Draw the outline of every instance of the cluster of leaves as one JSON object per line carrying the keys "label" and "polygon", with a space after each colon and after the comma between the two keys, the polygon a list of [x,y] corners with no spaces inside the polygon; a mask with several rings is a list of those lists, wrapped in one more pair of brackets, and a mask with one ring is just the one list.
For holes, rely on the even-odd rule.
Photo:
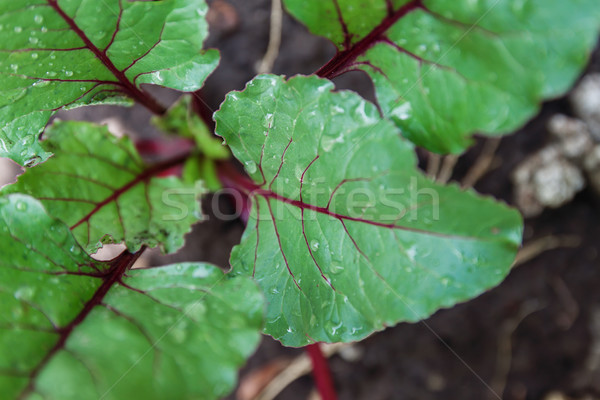
{"label": "cluster of leaves", "polygon": [[[577,76],[597,38],[600,16],[597,0],[456,0],[284,0],[288,10],[314,33],[328,38],[339,48],[335,57],[312,76],[257,76],[243,91],[230,93],[215,116],[216,130],[250,177],[240,175],[225,161],[231,153],[212,137],[187,96],[168,111],[141,86],[150,83],[194,94],[218,64],[218,51],[201,49],[207,33],[205,0],[165,0],[152,2],[117,0],[19,0],[0,4],[0,154],[27,168],[16,183],[3,188],[0,195],[0,352],[0,387],[7,398],[105,399],[217,398],[234,386],[236,370],[256,347],[261,330],[290,346],[302,346],[315,341],[354,341],[401,321],[419,321],[439,309],[473,297],[499,283],[507,274],[521,240],[520,214],[495,200],[428,180],[417,168],[413,144],[438,152],[462,152],[475,131],[493,135],[510,132],[533,115],[542,99],[562,94]],[[219,179],[246,194],[252,205],[242,243],[233,250],[229,274],[201,262],[144,269],[130,269],[145,248],[159,246],[167,253],[179,249],[191,225],[200,220],[199,198],[206,190],[220,187]],[[106,128],[89,123],[50,121],[55,112],[85,105],[104,104],[129,105],[136,101],[157,115],[157,126],[195,141],[194,151],[148,166],[128,138],[117,139]],[[372,78],[378,96],[375,105],[348,91],[335,91],[331,79],[349,70],[363,70]],[[90,256],[106,243],[125,243],[128,250],[113,260],[99,263]],[[165,170],[185,164],[183,177],[163,177]],[[359,192],[369,197],[357,207],[352,194]]]}

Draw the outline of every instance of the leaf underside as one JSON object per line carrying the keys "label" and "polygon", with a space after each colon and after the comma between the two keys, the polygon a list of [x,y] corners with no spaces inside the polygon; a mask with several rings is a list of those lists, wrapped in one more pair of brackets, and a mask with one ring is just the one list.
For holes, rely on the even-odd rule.
{"label": "leaf underside", "polygon": [[205,264],[182,264],[125,272],[125,264],[96,262],[85,254],[63,223],[50,217],[38,201],[28,196],[11,195],[0,198],[0,240],[2,256],[0,263],[0,354],[0,386],[3,398],[15,398],[75,400],[141,398],[146,399],[185,398],[216,399],[228,393],[234,386],[238,368],[258,344],[262,317],[262,297],[253,282],[242,277],[228,278],[218,268]]}
{"label": "leaf underside", "polygon": [[157,113],[165,111],[139,87],[143,83],[159,85],[182,91],[198,90],[218,63],[218,54],[215,50],[201,51],[203,42],[207,35],[207,24],[204,18],[207,10],[204,0],[179,0],[147,2],[120,0],[21,0],[12,2],[4,0],[0,5],[0,156],[10,158],[22,165],[31,166],[44,160],[50,155],[39,146],[37,139],[52,115],[59,110],[94,104],[129,104],[132,98]]}
{"label": "leaf underside", "polygon": [[314,341],[334,342],[359,340],[373,332],[401,321],[419,321],[442,307],[448,307],[477,295],[499,283],[508,272],[521,240],[521,219],[518,213],[501,204],[452,185],[444,186],[431,182],[418,172],[413,147],[400,137],[393,123],[381,119],[375,107],[350,91],[333,92],[333,83],[314,77],[295,77],[287,81],[280,77],[263,75],[250,82],[244,91],[231,93],[215,116],[218,134],[224,138],[236,157],[244,164],[253,181],[242,183],[252,200],[252,213],[241,244],[234,249],[231,259],[233,273],[255,277],[268,300],[266,332],[289,346],[301,346]]}
{"label": "leaf underside", "polygon": [[2,188],[2,193],[22,193],[30,195],[41,201],[50,214],[68,224],[77,240],[89,253],[93,253],[104,244],[125,242],[130,251],[135,252],[143,245],[153,247],[160,245],[165,252],[172,253],[184,244],[184,235],[190,231],[191,225],[200,219],[200,209],[199,198],[205,190],[200,183],[186,183],[175,177],[160,178],[155,176],[172,165],[145,166],[130,139],[126,137],[120,139],[112,135],[106,127],[84,122],[56,121],[46,132],[47,139],[40,143],[44,150],[55,154],[52,158],[35,168],[31,168],[19,177],[17,183]]}
{"label": "leaf underside", "polygon": [[562,95],[572,84],[581,71],[597,41],[600,25],[600,7],[597,0],[452,0],[284,0],[288,10],[314,33],[330,39],[338,48],[338,54],[318,72],[320,76],[331,78],[350,70],[364,70],[373,81],[381,110],[401,128],[405,136],[418,145],[438,153],[459,153],[469,146],[471,134],[479,132],[491,135],[506,134],[518,128],[538,111],[542,100]]}

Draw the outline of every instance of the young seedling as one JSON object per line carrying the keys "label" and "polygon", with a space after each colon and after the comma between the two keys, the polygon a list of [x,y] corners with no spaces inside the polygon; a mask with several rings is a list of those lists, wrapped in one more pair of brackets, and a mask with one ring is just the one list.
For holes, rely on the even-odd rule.
{"label": "young seedling", "polygon": [[[566,92],[585,64],[600,29],[600,8],[595,0],[440,1],[436,0],[284,0],[285,8],[314,33],[330,39],[338,49],[333,59],[311,76],[257,75],[241,92],[230,92],[214,116],[215,132],[227,147],[215,142],[197,93],[219,61],[218,51],[202,49],[207,33],[204,0],[127,1],[123,0],[22,0],[0,3],[0,153],[26,168],[15,184],[4,187],[0,195],[0,325],[0,388],[5,398],[101,399],[214,399],[225,395],[235,386],[236,370],[255,349],[262,331],[289,346],[310,346],[321,394],[325,400],[336,397],[314,342],[353,342],[399,322],[423,320],[437,310],[472,298],[503,281],[521,242],[521,215],[506,205],[453,184],[434,183],[417,168],[414,145],[439,153],[460,153],[470,145],[473,132],[497,136],[512,131],[534,115],[541,101]],[[131,269],[146,248],[159,246],[167,254],[179,250],[191,225],[202,219],[198,199],[223,185],[245,197],[247,229],[232,253],[230,273],[200,262],[145,269]],[[117,139],[105,127],[83,122],[50,121],[56,112],[86,105],[105,104],[132,105],[135,101],[153,112],[161,129],[184,137],[192,144],[175,156],[149,166],[128,137]],[[353,69],[365,71],[374,83],[377,105],[350,91],[336,91],[331,79]],[[145,83],[190,93],[169,110],[148,93]],[[128,250],[109,262],[99,262],[89,256],[108,243],[124,243]],[[178,165],[183,167],[181,176],[166,176]],[[235,166],[231,155],[245,167],[246,175]]]}

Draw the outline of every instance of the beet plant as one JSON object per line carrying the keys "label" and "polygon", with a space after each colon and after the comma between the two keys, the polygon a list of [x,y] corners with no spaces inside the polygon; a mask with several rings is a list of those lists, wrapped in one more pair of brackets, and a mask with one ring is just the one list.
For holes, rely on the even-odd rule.
{"label": "beet plant", "polygon": [[[3,187],[0,196],[0,388],[4,399],[213,399],[226,395],[235,385],[237,370],[256,347],[262,331],[288,346],[357,341],[398,322],[423,320],[437,310],[472,298],[498,284],[508,274],[523,236],[520,213],[489,197],[429,179],[418,169],[415,145],[440,154],[463,152],[472,142],[472,134],[499,135],[514,131],[536,113],[542,100],[565,94],[581,71],[599,35],[600,9],[597,0],[283,0],[287,10],[313,33],[330,39],[338,49],[335,57],[311,76],[258,75],[242,91],[229,93],[223,103],[213,120],[204,121],[199,90],[219,62],[219,52],[202,46],[207,35],[206,4],[201,0],[128,1],[124,0],[14,0],[0,3],[0,153],[26,169],[16,183]],[[206,263],[184,263],[152,268],[131,268],[146,248],[159,247],[167,254],[179,250],[191,225],[202,221],[201,196],[223,187],[240,195],[247,227],[240,244],[233,249],[229,273]],[[58,111],[96,104],[130,105],[145,105],[163,131],[193,140],[194,146],[172,157],[148,164],[129,137],[117,138],[105,126],[52,119]],[[331,78],[360,69],[372,79],[378,101],[373,104],[352,91],[336,90]],[[145,85],[156,85],[187,93],[169,109],[152,96]],[[111,261],[97,261],[92,257],[103,245],[123,242],[128,250]],[[183,165],[181,177],[168,173]]]}

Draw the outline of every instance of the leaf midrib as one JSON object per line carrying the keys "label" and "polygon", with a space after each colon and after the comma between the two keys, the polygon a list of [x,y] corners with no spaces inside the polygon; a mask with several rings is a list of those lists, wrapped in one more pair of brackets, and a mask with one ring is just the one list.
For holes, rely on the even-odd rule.
{"label": "leaf midrib", "polygon": [[45,356],[29,374],[28,378],[29,382],[17,398],[22,400],[32,393],[35,388],[35,380],[44,368],[60,350],[62,350],[76,327],[80,325],[89,315],[94,308],[102,303],[102,301],[113,286],[120,281],[122,277],[129,268],[131,268],[143,252],[144,248],[135,253],[125,252],[112,262],[112,266],[103,277],[95,277],[104,281],[90,299],[85,303],[83,308],[71,322],[64,327],[58,328],[59,338],[53,347],[49,350]]}
{"label": "leaf midrib", "polygon": [[[76,23],[73,18],[67,15],[63,9],[58,4],[58,0],[47,0],[48,4],[69,26],[72,31],[76,33],[79,38],[83,41],[85,45],[115,77],[119,81],[114,83],[122,87],[123,91],[157,115],[162,115],[166,112],[166,108],[161,105],[153,98],[145,92],[139,89],[126,77],[125,73],[117,68],[109,57],[95,45],[92,42],[85,33]],[[112,44],[119,28],[122,16],[119,12],[117,26],[110,44]],[[121,2],[119,3],[120,10],[122,8]]]}
{"label": "leaf midrib", "polygon": [[[335,218],[341,222],[346,221],[356,222],[387,229],[400,230],[413,233],[434,236],[448,239],[469,240],[481,242],[486,242],[503,241],[516,248],[518,246],[509,240],[500,236],[493,238],[487,238],[459,235],[454,235],[422,229],[374,221],[358,217],[354,217],[341,214],[332,211],[325,207],[318,206],[299,200],[288,198],[273,191],[246,179],[242,179],[238,178],[233,178],[231,183],[242,190],[250,199],[255,196],[259,196],[264,198],[268,201],[273,200],[279,201],[296,207],[302,210],[309,210]],[[225,168],[221,171],[225,174],[232,173]]]}
{"label": "leaf midrib", "polygon": [[339,20],[345,33],[345,49],[339,52],[325,65],[318,70],[315,74],[320,77],[331,79],[344,72],[347,67],[359,56],[363,54],[378,41],[380,40],[384,33],[396,23],[400,19],[412,12],[419,9],[426,9],[423,0],[412,0],[393,12],[388,2],[388,15],[365,37],[350,47],[348,45],[349,41],[348,37],[347,28],[336,0],[335,2]]}
{"label": "leaf midrib", "polygon": [[156,175],[173,167],[181,164],[189,158],[190,154],[185,152],[184,154],[144,170],[138,174],[135,178],[125,185],[113,192],[109,197],[98,203],[96,205],[88,214],[83,217],[76,223],[70,227],[72,231],[82,224],[89,221],[92,217],[96,213],[107,205],[117,200],[121,196],[142,182],[147,182],[148,180]]}

